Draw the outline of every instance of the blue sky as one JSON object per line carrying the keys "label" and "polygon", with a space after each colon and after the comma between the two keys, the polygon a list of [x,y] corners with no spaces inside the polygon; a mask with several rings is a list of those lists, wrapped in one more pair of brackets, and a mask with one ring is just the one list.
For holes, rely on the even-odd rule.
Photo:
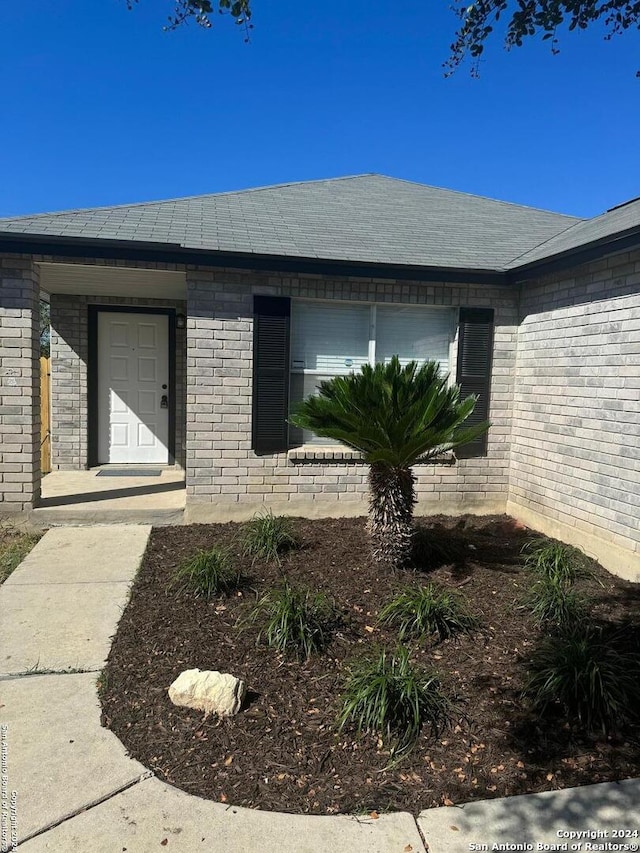
{"label": "blue sky", "polygon": [[599,28],[562,37],[560,56],[552,57],[547,43],[537,42],[506,53],[498,39],[489,44],[478,81],[464,69],[444,80],[442,68],[457,23],[446,0],[408,0],[403,4],[353,0],[348,4],[329,4],[315,0],[254,0],[254,28],[249,45],[229,19],[218,19],[212,32],[190,26],[172,34],[161,31],[171,0],[144,0],[130,13],[124,0],[32,0],[28,3],[5,0],[0,5],[0,66],[3,81],[0,108],[0,216],[187,196],[284,182],[374,172],[588,217],[640,194],[640,78],[640,34],[633,33],[605,42]]}

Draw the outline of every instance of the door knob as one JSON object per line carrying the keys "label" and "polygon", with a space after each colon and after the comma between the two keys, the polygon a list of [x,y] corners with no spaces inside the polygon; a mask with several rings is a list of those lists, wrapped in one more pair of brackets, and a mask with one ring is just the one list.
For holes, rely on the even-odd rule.
{"label": "door knob", "polygon": [[161,398],[160,407],[164,409],[168,409],[168,395],[164,394]]}

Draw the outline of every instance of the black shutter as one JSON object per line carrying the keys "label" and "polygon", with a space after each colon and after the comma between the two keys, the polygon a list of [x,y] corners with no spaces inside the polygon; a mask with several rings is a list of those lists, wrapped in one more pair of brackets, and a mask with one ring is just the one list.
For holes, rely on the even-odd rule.
{"label": "black shutter", "polygon": [[289,380],[290,298],[255,295],[254,299],[253,378],[252,445],[256,453],[271,453],[286,450],[288,445],[288,425],[286,421],[288,414]]}
{"label": "black shutter", "polygon": [[[491,373],[491,361],[493,342],[494,309],[461,308],[459,318],[457,369],[457,382],[461,389],[461,400],[470,395],[479,395],[474,411],[464,424],[472,426],[488,420]],[[456,449],[456,455],[462,458],[467,458],[487,455],[487,432],[479,438]]]}

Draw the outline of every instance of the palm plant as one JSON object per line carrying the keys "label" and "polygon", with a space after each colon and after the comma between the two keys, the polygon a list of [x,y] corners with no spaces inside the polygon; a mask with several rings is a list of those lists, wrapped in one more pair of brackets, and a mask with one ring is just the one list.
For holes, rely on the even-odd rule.
{"label": "palm plant", "polygon": [[477,398],[472,395],[461,401],[459,386],[448,386],[448,377],[440,374],[438,362],[430,361],[420,366],[414,360],[403,367],[395,355],[388,364],[364,365],[360,372],[334,378],[320,383],[318,395],[306,398],[296,409],[289,421],[295,426],[338,441],[360,452],[368,465],[370,494],[369,519],[373,558],[396,568],[406,565],[411,554],[415,497],[415,477],[411,467],[477,438],[487,430],[489,423],[485,422],[469,427],[462,426],[473,410]]}

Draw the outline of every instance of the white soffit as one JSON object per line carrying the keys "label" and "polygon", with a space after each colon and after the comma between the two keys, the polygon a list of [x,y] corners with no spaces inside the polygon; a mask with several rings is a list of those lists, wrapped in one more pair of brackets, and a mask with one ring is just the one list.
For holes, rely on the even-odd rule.
{"label": "white soffit", "polygon": [[122,267],[74,264],[40,263],[40,285],[43,290],[50,294],[66,294],[92,296],[106,296],[186,300],[187,292],[185,272],[141,269]]}

